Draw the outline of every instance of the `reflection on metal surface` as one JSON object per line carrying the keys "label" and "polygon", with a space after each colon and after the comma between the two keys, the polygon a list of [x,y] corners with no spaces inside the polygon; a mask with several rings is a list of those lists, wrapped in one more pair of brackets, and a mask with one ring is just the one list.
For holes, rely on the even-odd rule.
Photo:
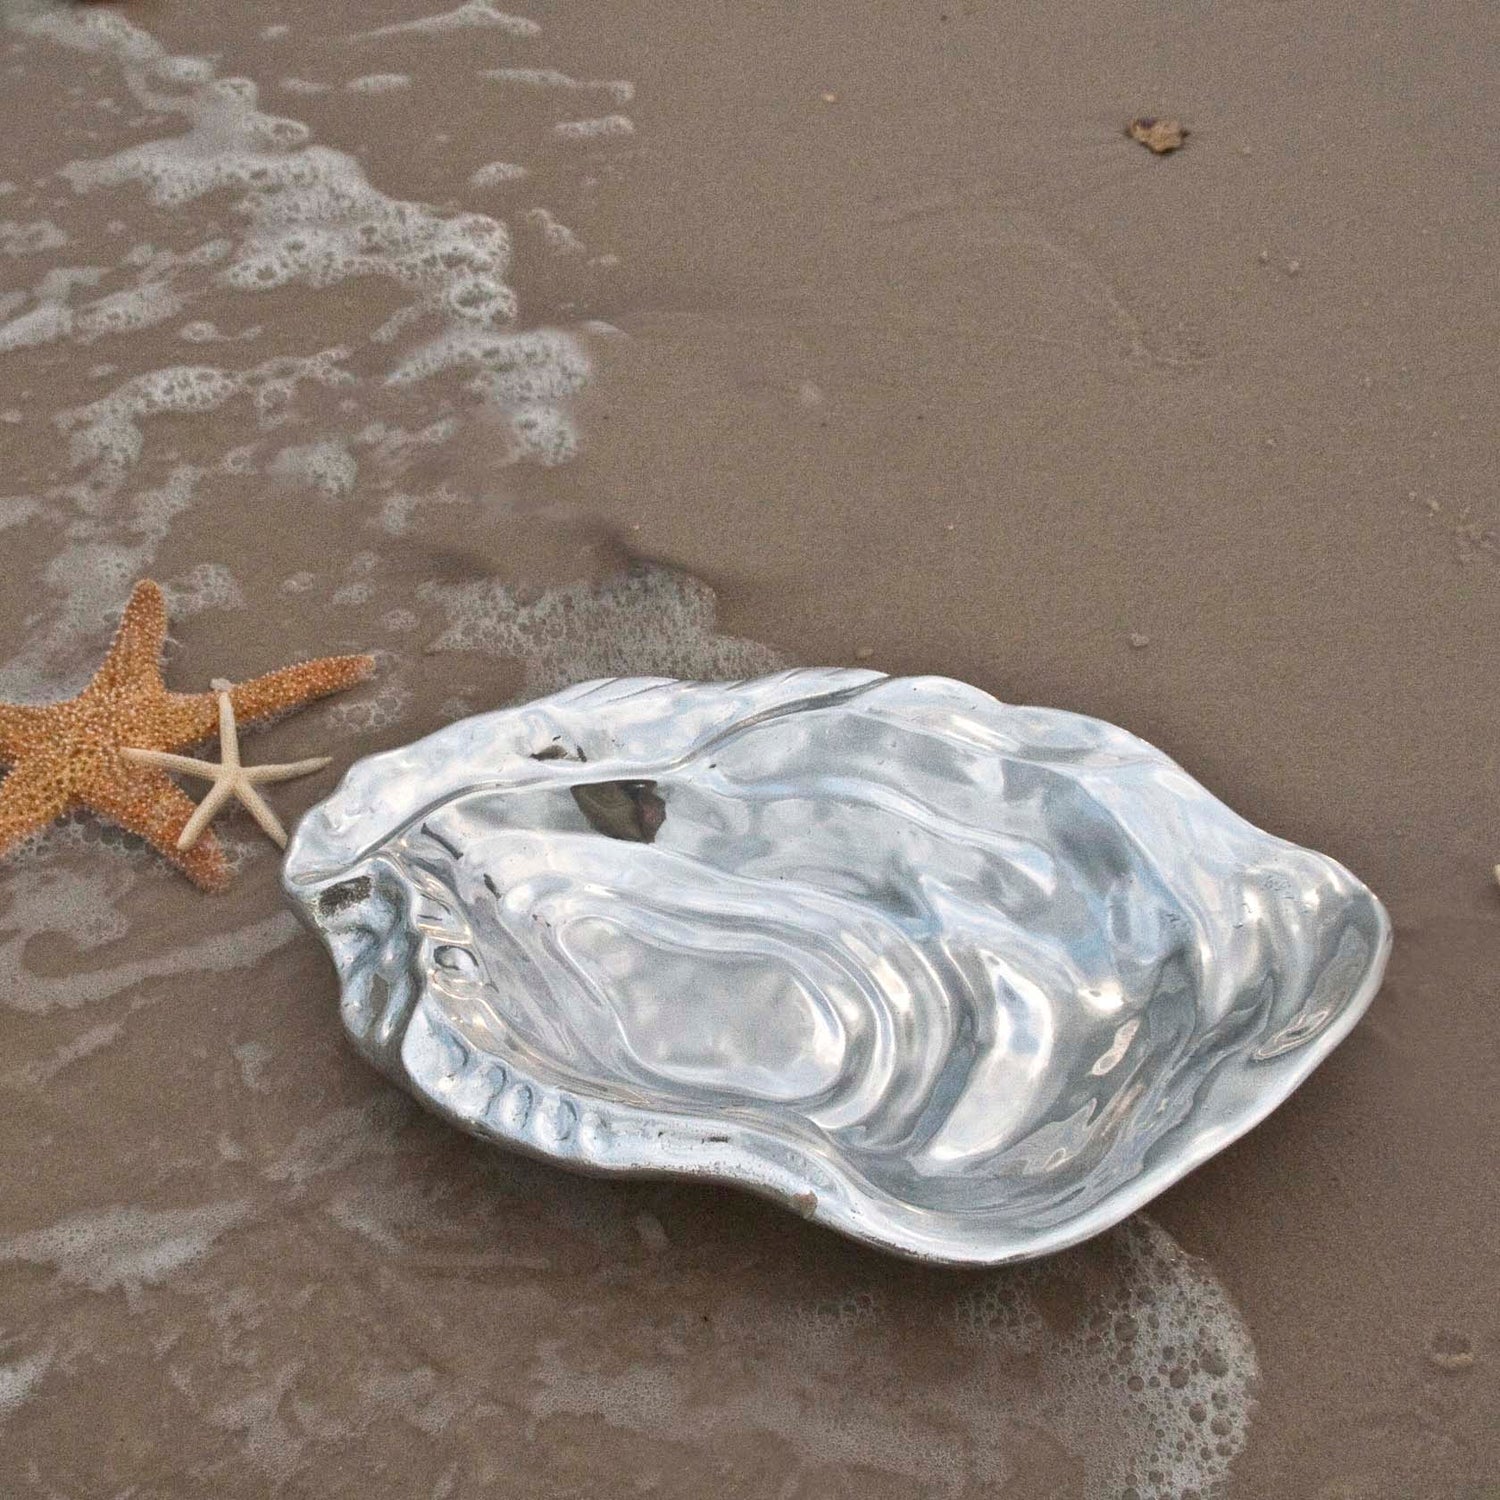
{"label": "reflection on metal surface", "polygon": [[361,761],[297,829],[283,872],[287,893],[328,946],[342,978],[344,1023],[362,1052],[423,1101],[473,1133],[589,1170],[680,1173],[742,1183],[864,1241],[929,1260],[992,1264],[1058,1249],[1113,1224],[1264,1117],[1350,1029],[1377,986],[1389,946],[1389,924],[1376,898],[1335,861],[1257,831],[1151,746],[1115,726],[1068,712],[1007,705],[946,678],[890,679],[869,671],[804,670],[733,685],[614,679],[452,725],[418,743]]}

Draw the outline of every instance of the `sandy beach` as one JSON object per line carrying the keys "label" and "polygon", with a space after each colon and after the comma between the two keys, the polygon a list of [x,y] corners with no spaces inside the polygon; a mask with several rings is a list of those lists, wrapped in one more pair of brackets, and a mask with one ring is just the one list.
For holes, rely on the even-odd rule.
{"label": "sandy beach", "polygon": [[[1355,1031],[1275,1115],[1115,1231],[1061,1257],[982,1275],[903,1264],[731,1190],[586,1179],[494,1151],[443,1126],[358,1060],[341,1033],[333,969],[278,892],[276,851],[241,813],[219,822],[238,873],[227,893],[205,896],[141,843],[80,814],[1,862],[0,1488],[16,1496],[986,1497],[1014,1500],[1478,1500],[1500,1494],[1497,1041],[1500,509],[1495,484],[1495,15],[1475,0],[1429,11],[1271,0],[1211,7],[688,3],[433,7],[406,0],[48,6],[4,0],[0,56],[0,701],[39,703],[78,692],[99,663],[135,579],[160,579],[172,610],[166,681],[188,692],[331,652],[374,652],[375,680],[245,739],[257,761],[331,755],[328,770],[271,790],[289,822],[332,789],[350,762],[476,712],[602,674],[742,677],[797,663],[962,677],[1003,699],[1092,713],[1150,739],[1254,824],[1340,859],[1383,899],[1397,932],[1386,984]],[[1181,119],[1185,147],[1157,157],[1124,133],[1133,115]]]}

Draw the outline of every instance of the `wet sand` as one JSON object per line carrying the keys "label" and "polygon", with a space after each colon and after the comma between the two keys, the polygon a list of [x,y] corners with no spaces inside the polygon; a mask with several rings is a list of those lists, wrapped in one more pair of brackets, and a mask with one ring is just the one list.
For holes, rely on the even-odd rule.
{"label": "wet sand", "polygon": [[[275,790],[289,816],[325,793],[346,761],[473,711],[603,672],[737,675],[800,661],[963,676],[1003,698],[1097,713],[1153,740],[1254,823],[1340,858],[1385,900],[1397,929],[1391,971],[1367,1018],[1283,1110],[1116,1233],[1051,1263],[978,1277],[903,1266],[730,1192],[585,1180],[500,1156],[443,1128],[359,1064],[340,1036],[331,969],[280,905],[273,854],[246,820],[224,823],[243,865],[226,896],[203,897],[147,852],[82,820],[0,866],[0,959],[7,1016],[0,1121],[11,1170],[0,1216],[0,1467],[18,1494],[1040,1496],[1483,1497],[1499,1472],[1493,987],[1500,947],[1493,651],[1500,613],[1495,454],[1489,15],[1477,3],[1409,17],[1287,4],[1118,14],[1092,0],[1055,8],[532,6],[526,26],[480,4],[441,26],[374,0],[305,17],[264,5],[95,7],[142,30],[18,9],[0,40],[0,489],[0,698],[59,697],[88,677],[134,576],[160,577],[175,602],[168,681],[188,689],[341,649],[378,652],[377,683],[245,740],[256,760],[335,753],[329,772]],[[1193,130],[1183,152],[1157,159],[1122,134],[1135,113],[1178,114]]]}

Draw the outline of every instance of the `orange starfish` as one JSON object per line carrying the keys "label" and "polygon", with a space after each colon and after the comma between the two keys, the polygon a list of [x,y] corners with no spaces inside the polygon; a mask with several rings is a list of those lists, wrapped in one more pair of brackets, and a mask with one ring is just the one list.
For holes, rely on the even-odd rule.
{"label": "orange starfish", "polygon": [[[230,873],[221,845],[210,831],[184,851],[176,845],[195,808],[191,798],[158,767],[131,764],[120,752],[129,747],[172,753],[212,737],[220,720],[216,693],[181,694],[167,690],[160,667],[167,626],[165,601],[159,585],[146,579],[135,586],[103,665],[83,692],[70,700],[46,705],[0,704],[0,763],[11,767],[0,784],[0,855],[71,808],[84,807],[144,838],[204,889],[222,889]],[[370,677],[374,663],[369,656],[340,656],[306,661],[231,687],[229,696],[240,723],[264,722]]]}

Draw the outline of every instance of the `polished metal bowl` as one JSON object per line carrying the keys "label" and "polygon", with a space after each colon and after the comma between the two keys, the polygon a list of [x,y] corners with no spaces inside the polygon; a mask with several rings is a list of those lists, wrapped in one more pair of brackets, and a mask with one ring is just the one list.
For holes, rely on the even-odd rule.
{"label": "polished metal bowl", "polygon": [[1347,1033],[1377,988],[1391,940],[1379,900],[1336,861],[1256,830],[1150,745],[1111,724],[1070,712],[1006,705],[961,682],[825,668],[724,685],[616,678],[454,724],[414,744],[360,761],[298,828],[284,863],[284,889],[327,946],[341,976],[343,1022],[361,1052],[419,1099],[471,1133],[585,1170],[691,1176],[743,1184],[860,1240],[931,1261],[991,1265],[1057,1250],[1111,1226],[1265,1117]]}

